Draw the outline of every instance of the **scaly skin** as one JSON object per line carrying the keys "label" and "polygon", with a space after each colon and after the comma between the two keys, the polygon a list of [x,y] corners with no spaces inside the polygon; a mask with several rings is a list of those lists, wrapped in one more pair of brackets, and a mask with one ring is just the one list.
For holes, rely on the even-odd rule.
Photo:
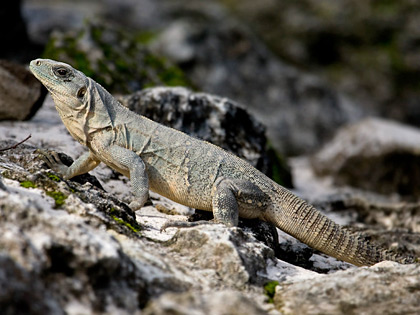
{"label": "scaly skin", "polygon": [[[213,211],[216,222],[220,222],[230,226],[237,226],[239,216],[245,218],[257,218],[270,222],[310,246],[332,256],[359,266],[371,265],[383,260],[397,260],[395,257],[349,234],[338,225],[323,215],[313,207],[273,181],[244,161],[218,147],[157,123],[130,111],[115,100],[103,87],[69,65],[51,60],[37,59],[30,63],[31,71],[51,93],[57,109],[70,134],[82,144],[89,148],[89,152],[83,155],[69,167],[63,165],[56,154],[46,154],[45,158],[51,167],[68,179],[91,170],[101,162],[130,178],[136,199],[129,205],[136,210],[147,201],[149,189],[184,205],[198,209]],[[411,258],[398,260],[409,263]]]}

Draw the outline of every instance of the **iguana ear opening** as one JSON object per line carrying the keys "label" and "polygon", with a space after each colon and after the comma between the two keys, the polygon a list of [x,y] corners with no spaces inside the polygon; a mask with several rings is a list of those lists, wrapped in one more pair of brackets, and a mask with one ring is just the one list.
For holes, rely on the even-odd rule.
{"label": "iguana ear opening", "polygon": [[86,86],[84,86],[80,88],[77,93],[77,97],[81,100],[83,99],[86,94],[87,90]]}

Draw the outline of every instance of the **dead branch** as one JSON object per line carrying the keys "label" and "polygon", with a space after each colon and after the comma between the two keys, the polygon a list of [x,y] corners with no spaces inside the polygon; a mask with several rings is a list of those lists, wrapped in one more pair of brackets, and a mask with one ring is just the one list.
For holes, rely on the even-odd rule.
{"label": "dead branch", "polygon": [[31,134],[23,140],[11,146],[4,148],[0,149],[0,153],[1,152],[9,150],[14,149],[18,146],[26,141],[30,138],[31,138]]}

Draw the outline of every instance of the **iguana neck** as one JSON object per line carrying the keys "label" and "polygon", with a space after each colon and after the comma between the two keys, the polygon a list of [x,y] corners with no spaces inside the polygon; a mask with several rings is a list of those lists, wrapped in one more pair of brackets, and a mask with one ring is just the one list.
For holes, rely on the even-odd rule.
{"label": "iguana neck", "polygon": [[115,108],[117,101],[102,87],[91,79],[89,77],[88,80],[87,93],[85,101],[75,108],[71,108],[65,104],[65,99],[59,96],[58,97],[52,94],[56,105],[56,108],[64,124],[72,136],[82,144],[86,145],[90,142],[91,138],[94,133],[109,127],[114,128],[115,118]]}

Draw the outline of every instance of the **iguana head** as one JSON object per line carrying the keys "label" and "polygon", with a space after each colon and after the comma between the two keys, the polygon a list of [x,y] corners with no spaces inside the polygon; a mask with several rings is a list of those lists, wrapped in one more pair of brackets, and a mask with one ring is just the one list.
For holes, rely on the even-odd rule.
{"label": "iguana head", "polygon": [[69,65],[68,64],[47,59],[36,59],[31,62],[29,67],[31,71],[40,82],[46,87],[51,94],[57,109],[63,122],[73,137],[85,145],[88,143],[90,135],[99,130],[109,127],[113,127],[112,117],[109,113],[108,103],[114,99],[106,90],[93,80]]}

